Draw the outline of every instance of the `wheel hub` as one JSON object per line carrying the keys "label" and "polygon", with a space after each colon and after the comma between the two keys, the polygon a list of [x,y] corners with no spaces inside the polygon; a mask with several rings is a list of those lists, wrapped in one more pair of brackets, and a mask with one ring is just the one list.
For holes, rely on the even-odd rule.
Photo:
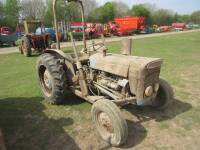
{"label": "wheel hub", "polygon": [[106,131],[110,132],[108,133],[113,133],[113,129],[111,121],[109,117],[106,113],[102,112],[100,113],[98,119],[99,117],[98,121],[99,119],[99,122],[104,129],[106,129]]}
{"label": "wheel hub", "polygon": [[52,88],[52,84],[50,78],[50,74],[48,70],[46,69],[44,73],[44,78],[43,76],[45,86],[49,89],[51,90]]}

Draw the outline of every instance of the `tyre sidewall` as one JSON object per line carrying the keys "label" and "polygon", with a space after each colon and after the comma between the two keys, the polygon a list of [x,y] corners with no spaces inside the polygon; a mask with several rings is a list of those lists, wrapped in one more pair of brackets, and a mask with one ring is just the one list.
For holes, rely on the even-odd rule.
{"label": "tyre sidewall", "polygon": [[[42,91],[43,95],[44,95],[45,99],[49,100],[50,104],[53,100],[55,98],[53,97],[55,89],[55,82],[53,78],[52,77],[52,73],[51,68],[50,68],[48,63],[43,60],[45,59],[38,59],[40,60],[36,63],[38,64],[37,67],[38,77],[39,83],[42,88],[41,87]],[[46,92],[44,88],[43,81],[40,80],[42,80],[39,73],[40,71],[40,67],[41,67],[44,66],[46,68],[50,75],[51,85],[52,83],[52,91],[50,95],[49,96],[45,94]]]}
{"label": "tyre sidewall", "polygon": [[[22,46],[21,44],[23,53],[26,57],[30,57],[32,52],[31,49],[31,44],[28,38],[29,37],[24,36],[22,39]],[[26,47],[23,46],[25,43]]]}
{"label": "tyre sidewall", "polygon": [[[123,117],[120,110],[114,103],[109,101],[110,100],[103,100],[112,103],[115,107],[116,108],[112,108],[108,106],[104,103],[98,104],[99,103],[94,103],[91,111],[92,113],[92,118],[101,137],[113,146],[118,146],[124,143],[127,137],[126,132],[124,136],[123,133],[121,131],[123,127],[121,126],[125,126],[127,129],[127,125],[125,119],[122,123],[122,124],[123,125],[119,124],[120,120],[119,118],[123,118]],[[110,121],[111,119],[112,126],[114,130],[114,138],[113,138],[109,140],[103,138],[106,136],[102,135],[106,132],[102,132],[102,128],[98,123],[98,119],[97,114],[101,112],[102,112],[106,113],[109,117]],[[117,114],[116,112],[117,109]],[[121,137],[122,134],[122,139]],[[99,101],[101,101],[100,99]],[[113,110],[114,109],[116,110]]]}
{"label": "tyre sidewall", "polygon": [[[56,81],[55,72],[53,74],[53,69],[51,68],[55,67],[53,68],[57,67],[52,60],[52,62],[54,65],[53,67],[52,64],[49,64],[47,60],[45,60],[47,57],[50,61],[50,59],[55,59],[57,58],[52,55],[47,53],[43,54],[38,58],[37,65],[38,78],[39,84],[42,90],[42,92],[46,100],[52,104],[58,104],[62,103],[62,102],[64,98],[65,93],[67,88],[64,86],[67,86],[67,83],[64,83],[64,85],[61,90],[56,84],[58,84],[58,83],[57,79]],[[49,73],[50,74],[50,78],[52,87],[51,92],[50,94],[44,94],[46,93],[46,89],[45,91],[43,83],[41,76],[42,77],[40,73],[40,69],[41,67],[45,67]],[[56,74],[60,74],[58,75],[64,74],[60,72],[57,72]],[[62,90],[64,92],[59,92]],[[59,65],[61,65],[60,63]],[[64,70],[62,71],[64,72]],[[45,57],[46,55],[46,58]]]}
{"label": "tyre sidewall", "polygon": [[[172,87],[170,86],[168,82],[162,79],[161,78],[159,82],[160,86],[157,94],[157,96],[155,100],[152,105],[154,107],[161,110],[166,108],[169,107],[170,104],[172,103],[174,95]],[[158,98],[159,94],[166,94],[164,95],[165,99],[160,99]],[[161,92],[163,93],[160,93]]]}

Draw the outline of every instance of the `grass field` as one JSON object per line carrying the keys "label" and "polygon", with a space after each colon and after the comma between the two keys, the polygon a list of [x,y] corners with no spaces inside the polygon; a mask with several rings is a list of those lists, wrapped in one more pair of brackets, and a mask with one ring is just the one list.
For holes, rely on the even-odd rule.
{"label": "grass field", "polygon": [[[64,105],[58,106],[54,106],[50,105],[44,101],[37,83],[35,65],[37,57],[26,58],[18,54],[0,55],[0,126],[3,131],[8,149],[13,150],[76,150],[81,149],[85,150],[112,149],[161,150],[198,150],[200,146],[200,64],[200,32],[183,34],[134,40],[133,49],[134,55],[153,57],[160,57],[164,59],[161,76],[171,83],[175,92],[175,97],[174,104],[168,110],[160,112],[149,108],[138,108],[134,106],[127,106],[123,111],[124,115],[127,120],[129,129],[129,135],[127,143],[123,146],[119,148],[111,148],[100,139],[92,123],[90,112],[91,105],[74,96],[69,95]],[[120,43],[110,43],[108,46],[112,52],[118,53],[120,48]]]}

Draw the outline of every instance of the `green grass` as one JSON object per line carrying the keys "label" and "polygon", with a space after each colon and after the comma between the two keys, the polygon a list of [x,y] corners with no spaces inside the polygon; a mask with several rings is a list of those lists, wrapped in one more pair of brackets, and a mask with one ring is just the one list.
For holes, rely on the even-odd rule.
{"label": "green grass", "polygon": [[[48,104],[44,101],[39,87],[37,81],[35,65],[37,57],[26,58],[18,54],[11,54],[7,55],[0,55],[0,126],[4,133],[8,149],[20,150],[59,149],[88,149],[92,145],[94,149],[98,149],[99,141],[91,122],[90,111],[91,105],[74,96],[69,95],[66,104],[59,106],[53,106]],[[200,105],[199,101],[200,93],[200,32],[191,33],[158,37],[139,39],[133,41],[133,55],[164,58],[164,62],[162,69],[161,76],[171,83],[175,90],[176,100],[173,106],[168,110],[164,112],[155,112],[147,109],[136,111],[134,115],[138,113],[153,118],[148,121],[144,121],[141,123],[147,131],[147,135],[142,136],[140,133],[141,128],[137,127],[138,135],[134,135],[135,145],[129,148],[143,149],[150,144],[159,146],[152,146],[152,149],[179,149],[178,143],[185,143],[186,149],[188,145],[194,148],[198,148],[199,144]],[[113,42],[108,45],[110,52],[119,53],[120,49],[120,42]],[[89,147],[84,148],[83,145],[88,145]],[[168,141],[166,146],[163,141]],[[64,50],[69,52],[70,48]],[[191,138],[195,140],[186,141]],[[139,140],[137,137],[143,137]],[[175,143],[171,142],[170,141],[175,141]]]}

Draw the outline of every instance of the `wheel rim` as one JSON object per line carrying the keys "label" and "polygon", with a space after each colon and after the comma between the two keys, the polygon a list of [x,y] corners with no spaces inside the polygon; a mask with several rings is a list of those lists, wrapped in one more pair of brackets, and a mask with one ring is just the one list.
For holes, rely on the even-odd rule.
{"label": "wheel rim", "polygon": [[52,89],[52,83],[51,83],[49,71],[46,69],[44,73],[44,78],[43,76],[45,86],[50,90]]}
{"label": "wheel rim", "polygon": [[53,87],[52,83],[52,79],[50,74],[48,70],[43,66],[41,68],[40,66],[39,74],[40,80],[42,87],[42,89],[45,95],[49,97],[51,96]]}
{"label": "wheel rim", "polygon": [[100,112],[97,114],[97,118],[98,124],[101,130],[102,134],[102,136],[106,139],[111,139],[113,137],[114,133],[114,129],[112,125],[112,122],[109,116],[104,112]]}

